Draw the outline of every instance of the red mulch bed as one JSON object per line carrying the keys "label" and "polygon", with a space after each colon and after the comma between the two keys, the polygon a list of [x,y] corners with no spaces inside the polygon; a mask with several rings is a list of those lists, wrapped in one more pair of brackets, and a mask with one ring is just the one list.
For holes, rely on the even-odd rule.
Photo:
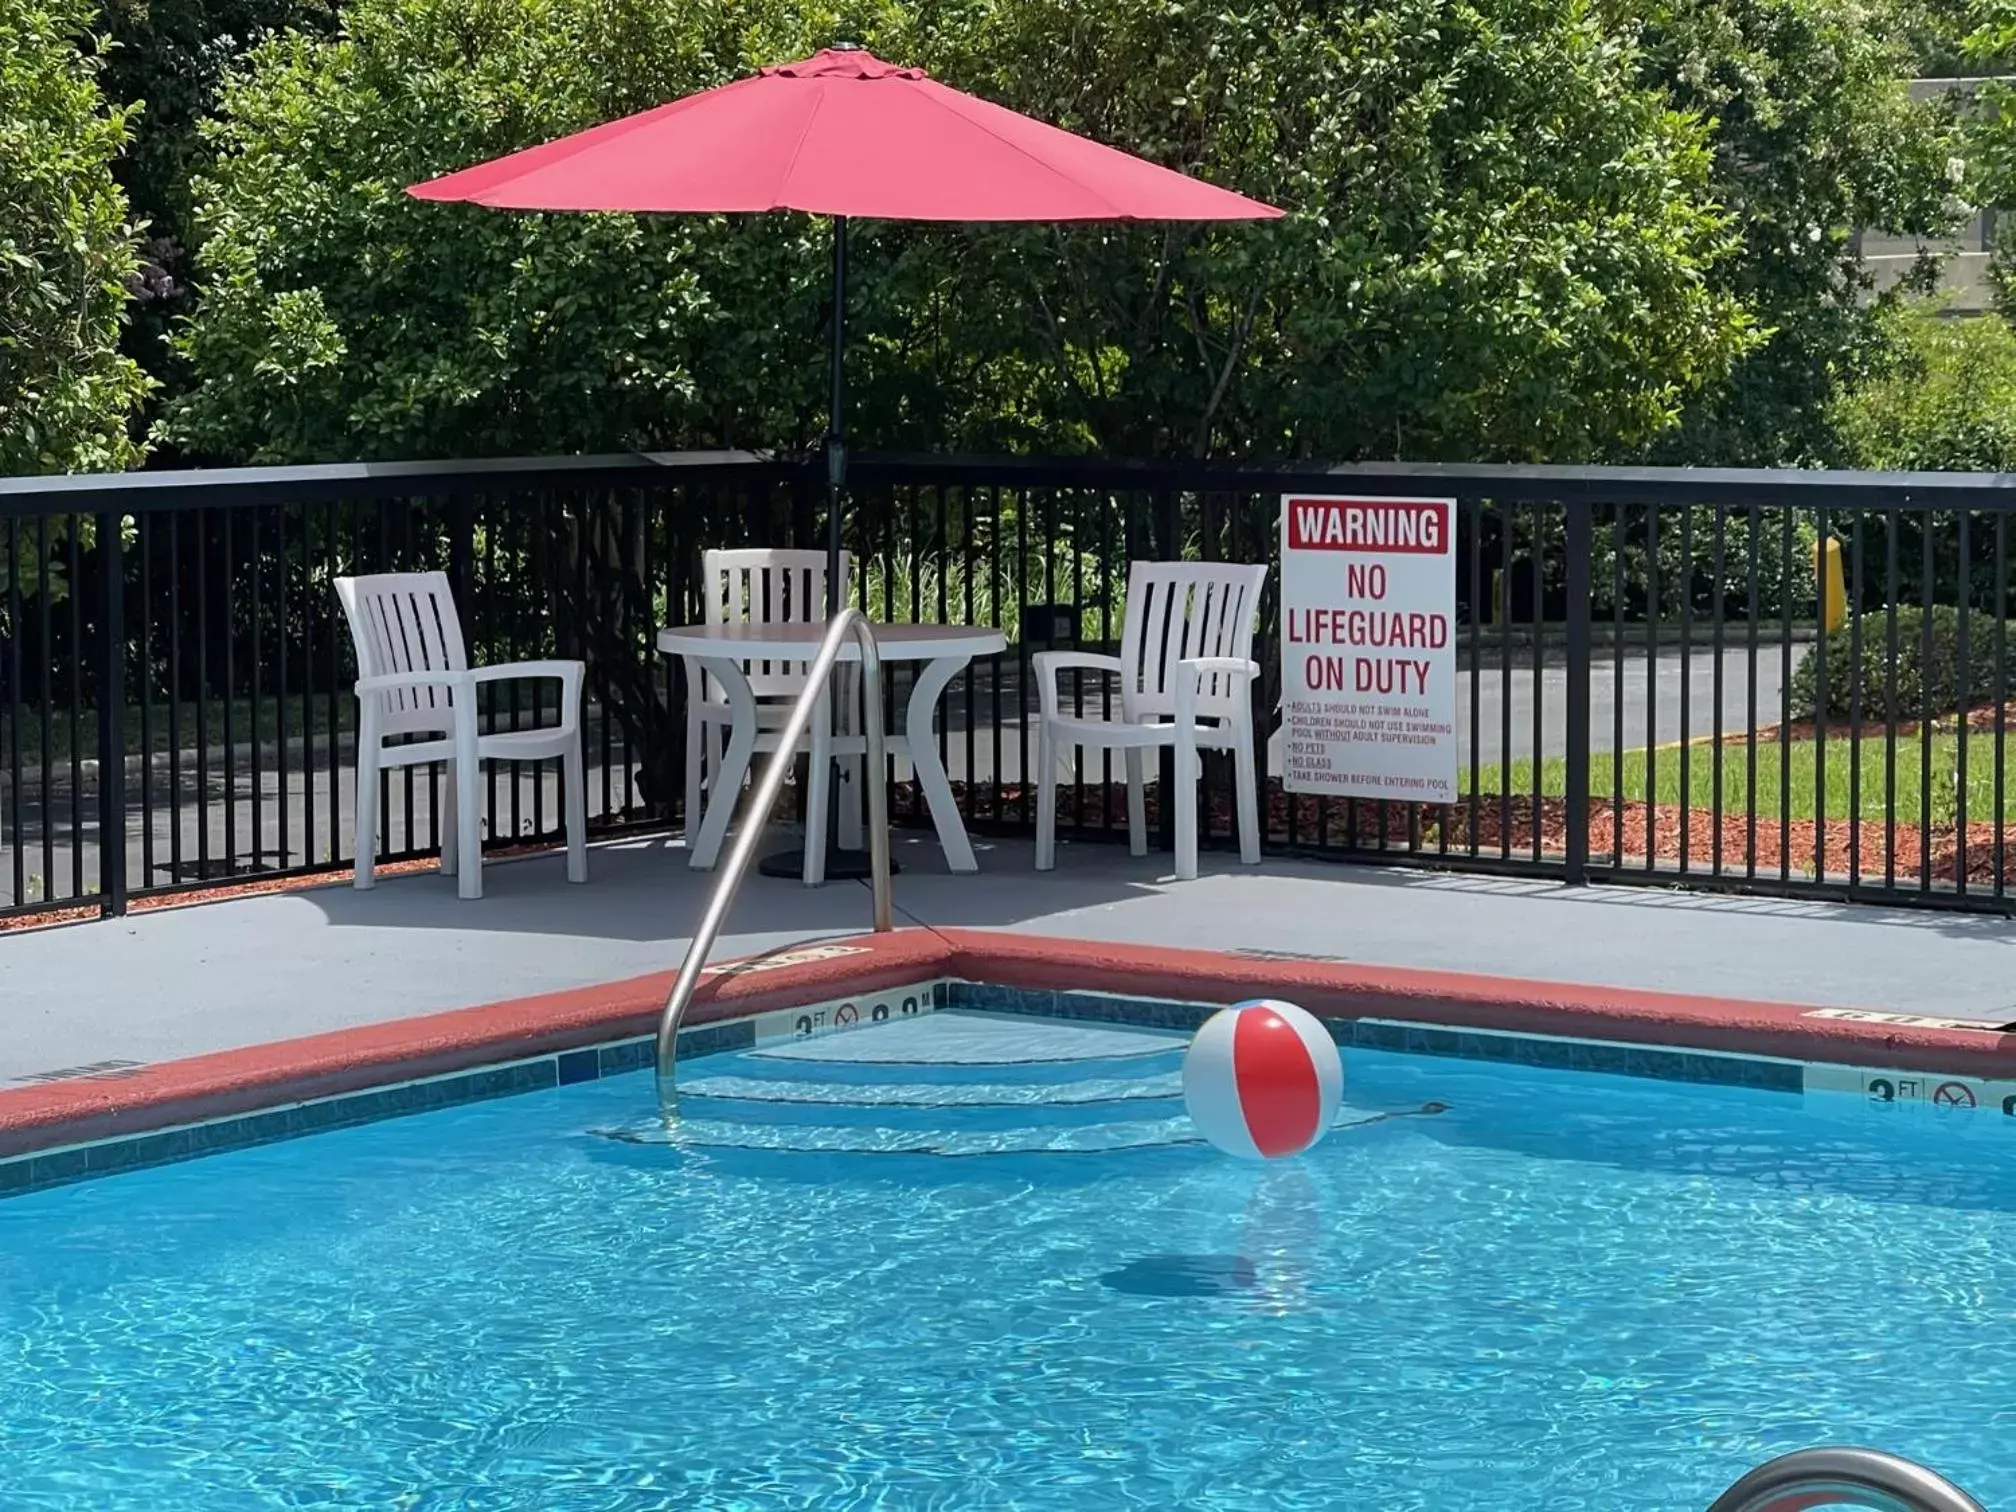
{"label": "red mulch bed", "polygon": [[[1881,821],[1794,820],[1787,824],[1759,814],[1753,823],[1747,814],[1724,814],[1719,828],[1719,873],[1745,875],[1752,869],[1766,875],[1788,870],[1792,876],[1847,875],[1873,880],[1886,876],[1893,834],[1895,876],[1916,879],[1928,870],[1933,880],[1951,882],[1957,877],[1960,845],[1956,826],[1937,827],[1925,835],[1917,825],[1899,824],[1889,831]],[[1647,857],[1677,868],[1684,853],[1691,871],[1717,871],[1718,849],[1717,818],[1711,810],[1628,802],[1619,811],[1608,800],[1591,799],[1588,844],[1592,859],[1609,862],[1621,852],[1624,861],[1643,865]],[[1997,825],[1990,822],[1969,824],[1966,840],[1966,873],[1971,884],[1993,882]],[[1567,831],[1565,799],[1542,799],[1537,820],[1542,854],[1564,851]],[[1508,840],[1514,854],[1532,854],[1536,806],[1529,797],[1512,800]],[[1497,851],[1506,833],[1496,801],[1482,800],[1478,812],[1477,841],[1480,850]],[[1450,845],[1469,849],[1467,809],[1451,810]],[[2016,835],[2005,841],[2004,880],[2016,881]]]}
{"label": "red mulch bed", "polygon": [[[1479,796],[1473,835],[1470,805],[1414,805],[1295,796],[1295,834],[1289,834],[1289,798],[1278,781],[1269,781],[1267,835],[1271,844],[1418,851],[1431,863],[1446,850],[1452,856],[1532,858],[1537,824],[1540,855],[1557,859],[1565,852],[1567,821],[1565,799],[1516,796],[1503,805],[1496,796]],[[1853,869],[1859,879],[1875,881],[1885,878],[1889,836],[1882,822],[1845,820],[1780,822],[1760,814],[1755,821],[1753,850],[1749,815],[1724,814],[1720,828],[1719,865],[1715,816],[1709,809],[1685,811],[1688,872],[1740,879],[1751,872],[1772,877],[1787,869],[1793,877],[1848,876],[1851,839],[1857,846]],[[1621,862],[1643,867],[1647,858],[1677,872],[1682,855],[1682,807],[1627,801],[1619,811],[1608,799],[1590,799],[1588,849],[1593,863],[1617,864],[1621,812]],[[1895,825],[1895,876],[1915,880],[1921,876],[1921,842],[1929,844],[1930,877],[1950,883],[1957,877],[1960,846],[1956,826],[1939,826],[1922,838],[1918,825]],[[1075,786],[1059,785],[1059,826],[1122,831],[1126,822],[1126,788],[1119,782],[1108,787],[1102,822],[1097,784],[1084,787],[1085,813],[1080,817]],[[1996,824],[1970,823],[1966,840],[1966,873],[1970,884],[1993,884]],[[976,817],[1022,823],[1033,817],[1034,794],[1008,785],[998,813],[989,798]],[[1213,791],[1210,834],[1223,841],[1234,835],[1230,796]],[[920,804],[901,788],[893,810],[900,819],[929,823]],[[2016,884],[2016,834],[2005,836],[2003,879]],[[1150,786],[1145,802],[1151,830],[1158,820],[1158,788]],[[963,812],[975,818],[960,784],[953,784]]]}
{"label": "red mulch bed", "polygon": [[[1846,720],[1831,721],[1824,730],[1828,742],[1881,738],[1893,730],[1898,743],[1920,737],[1920,722],[1900,719],[1893,727],[1882,720],[1880,707],[1866,713],[1859,729]],[[1758,744],[1810,742],[1818,738],[1816,723],[1810,719],[1758,727],[1754,735]],[[1993,703],[1967,710],[1966,724],[1975,731],[1994,730],[1997,710]],[[1933,733],[1950,734],[1957,732],[1959,721],[1955,715],[1945,715],[1930,722]],[[2016,735],[2016,701],[2011,701],[2002,706],[2005,731]],[[1740,745],[1750,738],[1746,732],[1724,733],[1722,745]],[[1711,744],[1711,738],[1696,743]]]}

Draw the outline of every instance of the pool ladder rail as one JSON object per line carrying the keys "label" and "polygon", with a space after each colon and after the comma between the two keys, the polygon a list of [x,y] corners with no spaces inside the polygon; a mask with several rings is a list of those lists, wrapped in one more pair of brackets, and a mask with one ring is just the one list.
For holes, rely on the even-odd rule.
{"label": "pool ladder rail", "polygon": [[1828,1447],[1797,1451],[1769,1461],[1744,1475],[1712,1504],[1707,1512],[1803,1512],[1824,1507],[1847,1506],[1882,1512],[1986,1512],[1975,1499],[1933,1471],[1903,1458],[1864,1448]]}
{"label": "pool ladder rail", "polygon": [[[797,748],[849,636],[859,645],[868,779],[868,836],[875,933],[893,930],[885,751],[880,653],[868,621],[858,608],[846,607],[833,617],[756,787],[752,801],[670,991],[661,1018],[656,1045],[656,1085],[661,1114],[669,1124],[677,1118],[676,1067],[678,1034],[708,957],[750,865],[764,827],[795,758]],[[807,845],[824,843],[823,836],[807,836]]]}

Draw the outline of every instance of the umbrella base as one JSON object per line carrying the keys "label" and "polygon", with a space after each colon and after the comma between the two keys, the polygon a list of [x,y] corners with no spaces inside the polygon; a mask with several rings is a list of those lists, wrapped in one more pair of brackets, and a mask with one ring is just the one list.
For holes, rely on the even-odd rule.
{"label": "umbrella base", "polygon": [[[864,850],[848,850],[833,848],[827,852],[826,875],[828,880],[858,880],[872,877],[872,868],[869,853]],[[803,875],[804,852],[801,848],[774,853],[761,859],[757,866],[758,873],[770,877],[797,878]],[[893,876],[902,869],[892,857],[888,866]]]}

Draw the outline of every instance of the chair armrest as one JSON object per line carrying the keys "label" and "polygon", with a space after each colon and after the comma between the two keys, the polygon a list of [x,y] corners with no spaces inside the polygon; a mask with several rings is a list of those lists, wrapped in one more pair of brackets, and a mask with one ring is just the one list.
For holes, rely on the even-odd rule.
{"label": "chair armrest", "polygon": [[472,682],[479,684],[507,680],[555,679],[569,686],[580,684],[585,672],[585,664],[578,660],[535,660],[485,666],[473,669],[467,674]]}
{"label": "chair armrest", "polygon": [[558,680],[561,684],[559,730],[565,733],[577,727],[582,701],[582,686],[585,676],[585,663],[579,660],[549,659],[491,665],[471,670],[474,684],[522,680]]}
{"label": "chair armrest", "polygon": [[1260,669],[1257,662],[1245,659],[1224,657],[1182,659],[1176,664],[1179,670],[1188,670],[1195,674],[1193,680],[1201,682],[1204,675],[1227,675],[1249,677],[1258,676]]}
{"label": "chair armrest", "polygon": [[1174,687],[1174,720],[1184,727],[1194,726],[1196,719],[1196,701],[1205,677],[1224,676],[1249,680],[1257,676],[1261,670],[1256,662],[1241,658],[1205,657],[1179,660],[1175,665],[1178,675]]}
{"label": "chair armrest", "polygon": [[1033,654],[1031,664],[1036,677],[1040,712],[1046,719],[1059,717],[1057,673],[1064,670],[1092,670],[1124,676],[1126,664],[1118,657],[1094,653],[1070,651],[1047,651]]}
{"label": "chair armrest", "polygon": [[559,680],[566,684],[579,684],[586,668],[581,661],[541,660],[493,665],[475,668],[433,671],[419,670],[378,675],[357,680],[353,690],[360,696],[404,687],[431,686],[451,688],[476,685],[495,681],[544,678]]}
{"label": "chair armrest", "polygon": [[411,687],[474,688],[482,684],[501,681],[547,679],[561,682],[561,730],[571,729],[577,720],[586,664],[577,660],[535,660],[464,669],[392,673],[359,679],[354,685],[355,695],[361,700],[373,694]]}
{"label": "chair armrest", "polygon": [[353,686],[354,693],[360,698],[376,693],[411,687],[436,687],[451,688],[473,685],[473,672],[466,670],[453,671],[417,671],[380,675],[358,679]]}

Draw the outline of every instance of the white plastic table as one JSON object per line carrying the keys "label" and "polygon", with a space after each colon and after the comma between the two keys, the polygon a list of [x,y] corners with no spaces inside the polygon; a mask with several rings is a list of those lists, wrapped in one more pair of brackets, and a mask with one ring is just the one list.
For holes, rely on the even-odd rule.
{"label": "white plastic table", "polygon": [[[722,769],[712,784],[688,865],[710,871],[717,862],[735,804],[750,765],[758,733],[758,707],[743,668],[750,661],[809,661],[817,654],[827,628],[823,622],[792,623],[736,623],[671,627],[659,631],[655,641],[660,652],[685,660],[689,688],[698,688],[701,669],[720,683],[731,707],[731,727]],[[872,628],[883,663],[925,662],[911,690],[902,730],[888,735],[887,750],[910,760],[927,801],[947,864],[953,872],[977,873],[977,863],[938,753],[934,727],[935,708],[948,684],[975,657],[1005,651],[1005,637],[999,629],[927,624],[874,624]],[[833,739],[834,754],[855,758],[865,749],[865,738],[842,736]],[[841,805],[842,825],[858,830],[860,812],[855,804]],[[859,663],[859,647],[850,641],[843,648],[840,661]],[[813,881],[810,853],[825,842],[820,836],[808,841],[808,881]]]}

